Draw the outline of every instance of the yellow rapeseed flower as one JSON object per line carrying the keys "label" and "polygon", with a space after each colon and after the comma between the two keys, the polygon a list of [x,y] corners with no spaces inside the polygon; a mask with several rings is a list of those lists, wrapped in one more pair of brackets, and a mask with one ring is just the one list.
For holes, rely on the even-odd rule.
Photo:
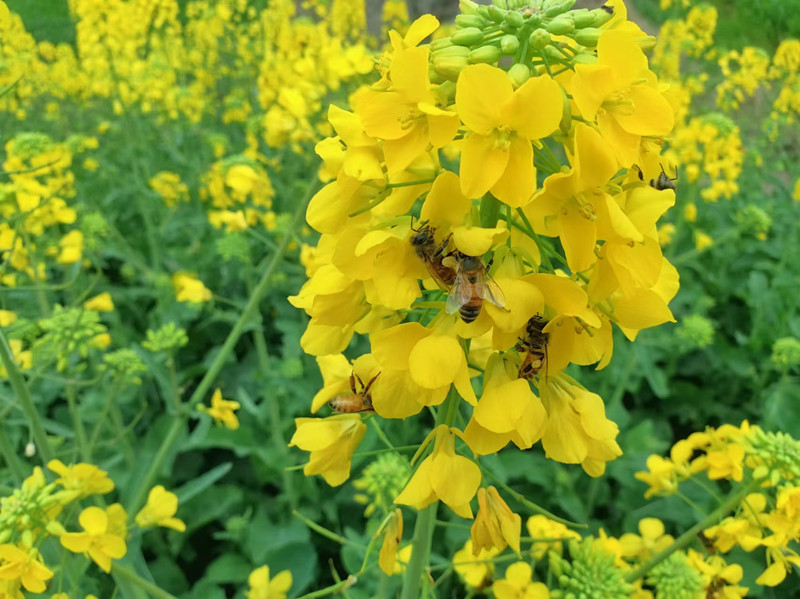
{"label": "yellow rapeseed flower", "polygon": [[172,282],[178,302],[200,303],[212,300],[212,292],[197,278],[193,275],[189,273],[181,271],[172,275]]}
{"label": "yellow rapeseed flower", "polygon": [[255,570],[249,575],[248,580],[249,588],[246,592],[247,599],[285,599],[292,583],[292,576],[290,570],[285,570],[280,572],[271,579],[269,567],[265,565]]}
{"label": "yellow rapeseed flower", "polygon": [[112,312],[115,308],[111,295],[107,292],[104,292],[89,299],[83,303],[84,309],[102,312]]}
{"label": "yellow rapeseed flower", "polygon": [[178,498],[175,494],[168,491],[161,485],[157,485],[150,490],[147,503],[134,518],[137,525],[143,528],[153,526],[160,526],[173,529],[181,532],[185,531],[186,527],[185,523],[181,520],[175,517],[178,507]]}
{"label": "yellow rapeseed flower", "polygon": [[97,494],[106,494],[114,490],[114,482],[109,478],[107,473],[94,465],[86,463],[80,463],[68,466],[56,459],[48,462],[47,468],[59,475],[55,482],[63,486],[66,491],[74,494],[76,498],[82,498]]}
{"label": "yellow rapeseed flower", "polygon": [[211,398],[211,407],[207,407],[202,404],[198,406],[198,410],[211,416],[217,424],[223,425],[229,429],[236,430],[239,428],[239,422],[235,411],[239,409],[241,404],[239,402],[223,399],[222,394],[220,389],[216,389]]}
{"label": "yellow rapeseed flower", "polygon": [[72,552],[79,553],[85,553],[102,569],[106,572],[110,572],[112,559],[121,559],[127,551],[125,539],[110,530],[110,520],[108,512],[98,507],[93,506],[84,509],[79,516],[79,521],[85,532],[80,533],[64,533],[60,538],[62,545]]}
{"label": "yellow rapeseed flower", "polygon": [[[35,593],[41,593],[45,591],[46,587],[45,581],[53,577],[54,573],[41,562],[39,552],[35,549],[26,549],[10,544],[2,544],[0,548],[0,581],[6,581],[10,583],[17,581],[28,591]],[[9,598],[20,596],[16,594],[8,594]]]}
{"label": "yellow rapeseed flower", "polygon": [[342,414],[323,419],[295,418],[296,431],[289,443],[289,447],[296,446],[305,451],[311,452],[310,458],[304,469],[306,475],[320,474],[330,486],[339,486],[349,478],[352,454],[366,432],[366,425],[362,422],[359,414]]}

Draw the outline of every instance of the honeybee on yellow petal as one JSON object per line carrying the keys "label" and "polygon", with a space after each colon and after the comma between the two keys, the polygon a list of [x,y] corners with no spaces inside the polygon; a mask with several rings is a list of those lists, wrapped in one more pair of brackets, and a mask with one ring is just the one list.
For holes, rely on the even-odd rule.
{"label": "honeybee on yellow petal", "polygon": [[481,257],[469,256],[457,251],[452,253],[457,263],[456,274],[452,289],[448,296],[445,309],[447,314],[452,314],[458,311],[463,321],[469,323],[475,321],[479,314],[485,300],[500,308],[505,309],[505,297],[497,284],[489,275],[487,271],[492,262],[485,266]]}
{"label": "honeybee on yellow petal", "polygon": [[431,276],[440,288],[447,291],[451,288],[456,278],[456,270],[443,264],[443,260],[446,256],[445,251],[449,243],[450,235],[438,246],[435,240],[435,228],[422,222],[419,229],[411,229],[416,233],[409,239],[418,257],[424,262]]}
{"label": "honeybee on yellow petal", "polygon": [[547,358],[547,344],[549,340],[549,333],[544,332],[544,328],[549,322],[538,314],[530,318],[526,326],[526,335],[516,347],[517,351],[525,352],[525,354],[518,373],[518,378],[529,380],[538,375],[546,364]]}
{"label": "honeybee on yellow petal", "polygon": [[[328,402],[328,406],[333,410],[340,413],[354,413],[374,410],[370,393],[370,388],[378,377],[380,373],[377,374],[365,385],[357,374],[353,373],[350,376],[350,385],[352,393],[348,394],[339,394]],[[361,387],[361,391],[356,391],[356,380]]]}
{"label": "honeybee on yellow petal", "polygon": [[[655,180],[650,178],[649,185],[655,189],[661,191],[668,189],[676,190],[676,186],[674,182],[677,180],[677,168],[676,171],[676,176],[671,178],[665,172],[663,165],[661,165],[661,171]],[[640,181],[644,181],[644,175],[641,169],[637,165],[636,167]]]}

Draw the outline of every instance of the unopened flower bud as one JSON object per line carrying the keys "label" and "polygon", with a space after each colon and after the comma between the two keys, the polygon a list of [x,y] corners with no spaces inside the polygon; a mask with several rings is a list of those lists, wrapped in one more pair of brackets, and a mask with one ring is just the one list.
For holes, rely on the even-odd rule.
{"label": "unopened flower bud", "polygon": [[445,48],[451,47],[454,45],[450,37],[447,37],[434,40],[432,40],[429,47],[430,47],[431,52],[435,52],[441,50]]}
{"label": "unopened flower bud", "polygon": [[607,7],[608,9],[604,8],[600,8],[589,11],[594,15],[595,19],[593,25],[595,27],[599,27],[609,21],[613,16],[614,12],[612,7]]}
{"label": "unopened flower bud", "polygon": [[58,520],[52,520],[46,524],[46,528],[47,532],[52,536],[60,537],[68,532],[64,527]]}
{"label": "unopened flower bud", "polygon": [[577,43],[585,47],[592,48],[597,46],[602,31],[599,29],[591,27],[587,27],[577,31],[574,37]]}
{"label": "unopened flower bud", "polygon": [[574,23],[571,19],[564,17],[559,17],[550,22],[547,26],[547,31],[554,35],[564,35],[573,31],[575,27]]}
{"label": "unopened flower bud", "polygon": [[519,12],[513,11],[509,11],[505,16],[505,20],[511,25],[516,28],[521,28],[524,24],[524,20],[523,15]]}
{"label": "unopened flower bud", "polygon": [[548,59],[554,62],[558,62],[564,60],[564,58],[560,51],[552,44],[545,47],[542,52]]}
{"label": "unopened flower bud", "polygon": [[455,17],[455,23],[458,28],[463,28],[474,27],[480,29],[486,25],[486,20],[478,15],[468,14],[460,14]]}
{"label": "unopened flower bud", "polygon": [[519,10],[525,7],[527,3],[526,0],[507,0],[507,3],[510,10]]}
{"label": "unopened flower bud", "polygon": [[469,62],[472,64],[482,63],[493,64],[499,61],[501,57],[501,53],[500,49],[494,46],[482,46],[469,52]]}
{"label": "unopened flower bud", "polygon": [[453,44],[463,46],[471,46],[480,43],[483,39],[484,35],[482,30],[476,27],[469,27],[455,31],[450,38]]}
{"label": "unopened flower bud", "polygon": [[713,324],[707,317],[697,314],[693,314],[682,319],[677,331],[677,335],[689,345],[698,348],[706,347],[713,342],[714,332]]}
{"label": "unopened flower bud", "polygon": [[518,63],[519,64],[512,65],[507,74],[513,86],[515,90],[525,83],[530,77],[531,73],[529,68],[527,65]]}
{"label": "unopened flower bud", "polygon": [[451,56],[434,57],[433,66],[437,73],[448,80],[455,81],[462,70],[469,66],[469,62],[467,56],[461,56],[449,55]]}
{"label": "unopened flower bud", "polygon": [[598,62],[598,58],[595,53],[583,52],[579,52],[572,60],[573,64],[595,64]]}
{"label": "unopened flower bud", "polygon": [[9,528],[4,528],[4,529],[0,531],[0,544],[4,544],[8,542],[10,539],[12,535],[12,530]]}
{"label": "unopened flower bud", "polygon": [[553,0],[550,2],[545,4],[544,11],[544,15],[551,18],[562,14],[570,10],[575,3],[575,0]]}
{"label": "unopened flower bud", "polygon": [[529,42],[532,49],[539,51],[543,49],[550,44],[550,35],[547,30],[539,28],[535,30],[530,34],[529,38]]}
{"label": "unopened flower bud", "polygon": [[510,55],[516,53],[520,45],[519,40],[516,36],[512,35],[506,35],[501,38],[500,44],[501,52],[505,55]]}
{"label": "unopened flower bud", "polygon": [[32,442],[28,442],[25,447],[24,451],[24,455],[29,458],[34,456],[36,453],[36,447],[34,443]]}
{"label": "unopened flower bud", "polygon": [[472,0],[459,0],[459,7],[461,15],[478,15],[479,8],[482,7]]}
{"label": "unopened flower bud", "polygon": [[773,345],[770,360],[775,364],[783,367],[790,368],[800,365],[800,340],[793,337],[784,337],[775,341]]}
{"label": "unopened flower bud", "polygon": [[647,52],[651,50],[655,47],[656,43],[656,38],[653,36],[646,36],[637,39],[637,43],[643,52]]}
{"label": "unopened flower bud", "polygon": [[594,26],[595,20],[595,15],[585,9],[582,9],[571,12],[570,15],[574,23],[576,29],[580,29]]}
{"label": "unopened flower bud", "polygon": [[506,0],[492,0],[492,5],[504,11],[508,9],[508,6]]}
{"label": "unopened flower bud", "polygon": [[489,6],[487,10],[489,18],[493,21],[497,23],[502,23],[505,19],[506,11],[501,9],[493,5]]}

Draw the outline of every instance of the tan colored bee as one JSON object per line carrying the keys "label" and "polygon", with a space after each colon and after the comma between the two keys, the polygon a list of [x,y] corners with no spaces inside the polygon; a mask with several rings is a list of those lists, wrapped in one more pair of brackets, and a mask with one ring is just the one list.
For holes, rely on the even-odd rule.
{"label": "tan colored bee", "polygon": [[456,278],[456,270],[443,264],[443,260],[446,256],[444,253],[449,243],[450,235],[445,239],[441,245],[437,246],[435,239],[435,228],[422,222],[419,229],[411,229],[416,232],[410,241],[418,256],[425,264],[432,278],[444,290],[450,290]]}
{"label": "tan colored bee", "polygon": [[488,301],[498,307],[505,309],[505,298],[499,287],[488,274],[488,269],[491,265],[492,261],[485,267],[481,257],[469,256],[457,251],[452,253],[457,263],[456,277],[446,303],[446,313],[452,314],[458,311],[464,323],[470,323],[476,320],[481,310],[484,300]]}
{"label": "tan colored bee", "polygon": [[[357,374],[353,373],[350,376],[350,385],[352,393],[338,395],[328,402],[328,406],[333,410],[340,413],[354,413],[374,410],[370,393],[370,388],[378,377],[380,373],[377,374],[365,385]],[[356,391],[356,379],[361,388],[361,391]]]}
{"label": "tan colored bee", "polygon": [[523,360],[518,373],[518,378],[529,380],[538,375],[546,364],[547,358],[547,344],[549,340],[549,333],[545,333],[543,330],[548,323],[543,317],[537,314],[530,319],[526,326],[526,335],[516,347],[517,351],[524,351],[525,353]]}
{"label": "tan colored bee", "polygon": [[[667,189],[675,190],[677,185],[673,182],[677,180],[677,168],[676,171],[676,177],[670,178],[665,171],[663,165],[661,165],[661,171],[656,179],[650,179],[649,185],[657,190],[661,191]],[[636,166],[636,167],[640,181],[644,181],[644,176],[640,167]]]}

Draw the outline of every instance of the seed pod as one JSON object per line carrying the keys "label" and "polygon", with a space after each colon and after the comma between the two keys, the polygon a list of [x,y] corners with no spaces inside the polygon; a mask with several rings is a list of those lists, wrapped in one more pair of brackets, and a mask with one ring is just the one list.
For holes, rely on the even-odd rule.
{"label": "seed pod", "polygon": [[559,17],[551,21],[547,26],[547,30],[554,35],[564,35],[573,31],[575,27],[573,21],[566,17]]}
{"label": "seed pod", "polygon": [[502,55],[500,49],[494,46],[482,46],[469,52],[469,63],[474,64],[482,63],[493,64],[499,61]]}
{"label": "seed pod", "polygon": [[545,48],[550,42],[550,35],[548,31],[540,28],[533,31],[529,37],[529,43],[532,49],[539,51]]}
{"label": "seed pod", "polygon": [[469,27],[458,30],[451,35],[451,39],[454,44],[462,46],[471,46],[480,43],[483,39],[484,35],[481,29],[474,27]]}
{"label": "seed pod", "polygon": [[602,30],[592,27],[588,27],[578,31],[574,37],[577,43],[585,47],[592,48],[596,47],[600,36],[602,34]]}
{"label": "seed pod", "polygon": [[477,15],[467,14],[460,14],[455,17],[455,23],[458,28],[463,28],[474,27],[480,29],[486,25],[486,20]]}
{"label": "seed pod", "polygon": [[530,77],[531,73],[529,67],[526,65],[520,63],[512,65],[507,74],[515,90],[516,89],[523,85]]}

